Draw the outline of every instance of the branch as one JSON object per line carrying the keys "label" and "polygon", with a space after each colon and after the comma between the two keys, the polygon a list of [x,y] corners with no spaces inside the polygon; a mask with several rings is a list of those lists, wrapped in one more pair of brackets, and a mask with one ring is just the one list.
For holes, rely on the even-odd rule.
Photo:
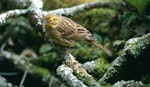
{"label": "branch", "polygon": [[84,69],[85,69],[91,74],[95,76],[95,74],[97,79],[98,77],[98,79],[102,77],[103,75],[107,70],[110,66],[110,64],[105,60],[101,58],[97,59],[93,61],[87,62],[82,65]]}
{"label": "branch", "polygon": [[87,87],[87,86],[83,84],[80,80],[78,80],[76,76],[73,75],[73,70],[69,68],[69,67],[65,65],[62,65],[57,68],[57,73],[69,86],[74,87]]}
{"label": "branch", "polygon": [[29,0],[30,4],[31,3],[28,9],[30,10],[30,16],[29,16],[32,23],[33,23],[37,26],[36,27],[40,29],[43,28],[43,23],[44,25],[43,21],[44,21],[43,19],[44,15],[48,14],[46,13],[51,13],[59,15],[74,15],[78,13],[82,13],[81,12],[95,8],[105,7],[110,8],[112,8],[114,6],[122,6],[122,5],[121,1],[120,3],[116,2],[101,2],[103,1],[99,2],[91,2],[83,4],[82,4],[75,6],[67,8],[63,8],[49,11],[42,11],[41,9],[43,8],[43,4],[42,0]]}
{"label": "branch", "polygon": [[96,65],[96,61],[89,61],[91,62],[87,62],[83,64],[82,65],[84,69],[85,69],[90,73],[94,72],[94,69]]}
{"label": "branch", "polygon": [[1,52],[0,53],[3,57],[7,59],[12,60],[12,62],[16,67],[17,68],[23,71],[25,71],[32,75],[36,75],[36,79],[37,78],[40,80],[42,80],[40,81],[46,84],[48,84],[52,81],[51,80],[50,78],[54,77],[52,78],[56,81],[52,83],[55,84],[53,85],[60,83],[61,83],[56,77],[52,76],[48,69],[33,65],[33,64],[28,61],[26,57],[23,58],[19,57],[21,56],[14,53],[12,53],[5,51],[4,52],[5,43],[1,48]]}
{"label": "branch", "polygon": [[28,11],[28,9],[14,9],[16,10],[11,10],[4,13],[0,14],[0,24],[4,23],[5,22],[7,18],[14,16],[18,16],[24,14],[26,14]]}
{"label": "branch", "polygon": [[[8,11],[4,13],[0,14],[0,24],[4,23],[6,20],[7,19],[14,16],[17,16],[28,13],[28,12],[33,13],[32,16],[33,17],[38,21],[35,23],[42,25],[41,20],[42,22],[42,18],[43,16],[41,10],[43,8],[43,4],[42,0],[29,0],[29,3],[31,3],[29,7],[27,8],[29,9],[17,9]],[[20,2],[21,1],[16,1],[16,4],[19,4]]]}
{"label": "branch", "polygon": [[[23,71],[26,71],[31,74],[35,74],[40,77],[41,77],[42,80],[42,78],[45,79],[49,78],[49,76],[50,74],[48,70],[34,65],[29,62],[23,58],[20,58],[20,56],[13,53],[7,52],[8,51],[3,51],[2,54],[2,56],[8,59],[11,59],[17,68]],[[41,71],[41,72],[38,71],[42,70]]]}
{"label": "branch", "polygon": [[[14,16],[18,16],[22,14],[26,14],[26,13],[30,12],[30,16],[28,17],[30,17],[32,22],[37,25],[41,27],[39,28],[42,28],[43,20],[43,16],[47,14],[47,13],[51,13],[59,15],[72,15],[88,10],[95,8],[105,7],[108,8],[112,8],[114,6],[119,6],[117,5],[121,6],[122,5],[121,1],[120,3],[116,2],[101,2],[103,1],[97,2],[91,2],[83,4],[82,4],[75,6],[67,8],[63,8],[49,11],[42,11],[43,5],[43,4],[42,0],[29,0],[28,2],[31,3],[27,9],[21,9],[11,10],[0,15],[0,23],[4,23],[5,22],[7,18]],[[19,4],[20,2],[21,1],[16,1],[16,4]],[[25,3],[27,4],[27,2]]]}
{"label": "branch", "polygon": [[21,81],[19,87],[23,87],[23,84],[27,76],[27,71],[24,71],[24,73]]}
{"label": "branch", "polygon": [[146,47],[147,49],[150,45],[150,33],[147,34],[137,38],[132,38],[127,41],[123,50],[122,49],[122,54],[115,59],[112,63],[112,64],[108,69],[104,75],[103,75],[101,79],[99,79],[99,83],[101,84],[105,84],[109,79],[113,78],[114,75],[118,76],[119,72],[120,71],[124,69],[124,68],[121,67],[125,67],[127,63],[129,63],[130,62],[132,57],[133,57],[133,60],[137,60],[136,59],[139,55],[145,51],[146,51],[145,53],[149,54],[146,50]]}
{"label": "branch", "polygon": [[65,61],[64,61],[66,64],[67,65],[71,68],[72,68],[76,76],[88,86],[91,87],[99,87],[100,86],[98,82],[96,82],[94,78],[89,74],[87,72],[77,60],[75,60],[75,57],[70,54],[69,55],[65,57]]}
{"label": "branch", "polygon": [[11,83],[7,82],[7,81],[4,77],[0,76],[0,87],[18,87],[16,86]]}
{"label": "branch", "polygon": [[42,9],[43,7],[43,1],[41,0],[29,0],[30,4],[31,3],[29,7],[28,8],[30,12],[31,23],[32,22],[35,24],[42,27],[40,28],[42,28],[43,21],[42,23],[43,19]]}
{"label": "branch", "polygon": [[128,86],[133,87],[147,87],[145,86],[144,85],[141,81],[135,81],[133,80],[127,81],[122,80],[117,82],[111,87],[130,87]]}
{"label": "branch", "polygon": [[30,11],[41,10],[42,10],[43,6],[43,1],[41,0],[29,0],[29,3],[31,3],[29,7]]}
{"label": "branch", "polygon": [[[83,83],[89,87],[100,87],[99,83],[95,81],[95,79],[89,74],[87,72],[77,60],[75,60],[75,57],[70,54],[69,49],[69,48],[58,45],[54,47],[60,59],[63,59],[63,63],[65,63],[68,67],[72,69],[74,74],[76,74],[74,75],[78,77],[77,78],[83,82],[85,82]],[[64,77],[63,79],[65,79]]]}
{"label": "branch", "polygon": [[63,8],[49,11],[48,12],[46,11],[42,11],[41,8],[43,7],[43,3],[42,0],[31,0],[29,1],[31,4],[28,9],[30,10],[30,16],[31,22],[32,22],[38,26],[37,28],[41,28],[39,29],[43,28],[43,19],[44,15],[48,14],[46,13],[51,13],[59,15],[73,15],[87,10],[95,8],[103,7],[112,8],[112,7],[118,5],[116,6],[121,5],[122,5],[122,3],[112,2],[92,2],[79,5],[67,8]]}
{"label": "branch", "polygon": [[44,15],[48,13],[51,13],[59,15],[73,15],[81,12],[95,8],[100,8],[101,7],[108,8],[112,8],[114,6],[119,6],[117,5],[121,6],[122,4],[123,3],[113,2],[105,2],[99,1],[101,2],[91,2],[82,4],[67,8],[62,8],[54,10],[48,11],[43,11],[43,13]]}

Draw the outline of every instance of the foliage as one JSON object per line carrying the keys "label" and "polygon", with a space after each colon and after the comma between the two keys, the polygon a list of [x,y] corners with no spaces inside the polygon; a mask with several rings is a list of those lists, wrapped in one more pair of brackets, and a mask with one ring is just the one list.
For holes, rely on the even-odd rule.
{"label": "foliage", "polygon": [[146,84],[150,83],[150,75],[144,75],[143,77],[142,75],[141,81],[145,84]]}
{"label": "foliage", "polygon": [[122,11],[121,11],[114,16],[114,18],[111,23],[114,26],[119,26],[120,28],[120,34],[119,34],[121,38],[117,38],[120,39],[129,39],[131,37],[142,35],[149,32],[150,30],[150,21],[149,14],[150,14],[147,7],[149,5],[150,1],[146,0],[123,0],[126,2],[125,5],[126,9],[125,7],[123,11],[123,8]]}
{"label": "foliage", "polygon": [[148,3],[147,0],[126,0],[127,2],[137,9],[140,15],[144,15],[145,13],[146,8]]}
{"label": "foliage", "polygon": [[[37,31],[33,31],[33,29],[30,25],[28,20],[26,18],[22,17],[17,17],[19,18],[14,18],[7,20],[5,24],[0,26],[1,29],[0,32],[2,38],[1,39],[1,44],[3,44],[3,42],[7,42],[8,40],[8,45],[9,47],[7,48],[11,49],[17,53],[19,53],[24,49],[31,48],[37,52],[39,48],[39,46],[43,43],[39,43],[44,41],[42,37],[39,36]],[[34,32],[31,32],[32,31]],[[34,45],[35,44],[37,45]]]}
{"label": "foliage", "polygon": [[51,50],[52,48],[52,47],[49,43],[45,43],[44,45],[43,43],[39,50],[39,53],[45,53]]}

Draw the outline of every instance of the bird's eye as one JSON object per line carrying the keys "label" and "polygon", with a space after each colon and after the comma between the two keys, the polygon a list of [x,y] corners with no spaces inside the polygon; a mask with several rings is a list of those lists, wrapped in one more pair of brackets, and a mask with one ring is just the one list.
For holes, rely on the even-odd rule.
{"label": "bird's eye", "polygon": [[52,20],[50,18],[49,23],[52,23]]}

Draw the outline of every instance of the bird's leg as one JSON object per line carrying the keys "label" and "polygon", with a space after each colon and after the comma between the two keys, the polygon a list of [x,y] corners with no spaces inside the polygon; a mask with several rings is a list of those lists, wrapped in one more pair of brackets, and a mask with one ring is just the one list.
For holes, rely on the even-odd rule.
{"label": "bird's leg", "polygon": [[58,55],[58,57],[62,59],[62,60],[66,60],[64,59],[69,55],[70,51],[70,47],[68,47],[57,45],[57,47],[56,51]]}
{"label": "bird's leg", "polygon": [[63,60],[64,59],[70,54],[70,47],[65,47],[64,52],[62,56]]}

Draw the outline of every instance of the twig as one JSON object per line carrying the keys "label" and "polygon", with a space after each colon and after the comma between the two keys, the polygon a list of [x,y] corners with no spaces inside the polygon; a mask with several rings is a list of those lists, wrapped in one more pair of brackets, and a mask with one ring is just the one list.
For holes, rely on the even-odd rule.
{"label": "twig", "polygon": [[10,73],[6,72],[0,72],[0,76],[1,75],[5,76],[3,75],[8,76],[17,75],[19,73],[15,72],[8,72]]}
{"label": "twig", "polygon": [[26,14],[28,11],[28,9],[14,9],[16,10],[11,10],[4,13],[0,14],[0,24],[5,22],[7,18],[14,16],[18,16],[24,14]]}
{"label": "twig", "polygon": [[26,71],[25,70],[21,81],[19,87],[23,87],[23,84],[27,75],[28,72]]}
{"label": "twig", "polygon": [[2,52],[3,52],[5,47],[7,43],[8,42],[4,42],[1,47],[0,50]]}
{"label": "twig", "polygon": [[133,80],[127,81],[122,80],[117,82],[111,87],[146,87],[148,86],[144,86],[144,84],[140,81],[135,81]]}

